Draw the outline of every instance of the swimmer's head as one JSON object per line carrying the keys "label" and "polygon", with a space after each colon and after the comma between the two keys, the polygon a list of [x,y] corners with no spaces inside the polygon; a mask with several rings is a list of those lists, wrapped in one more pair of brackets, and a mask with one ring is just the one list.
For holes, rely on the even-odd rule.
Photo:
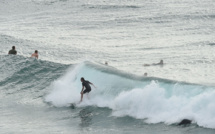
{"label": "swimmer's head", "polygon": [[37,49],[36,51],[35,49],[35,53],[38,53]]}
{"label": "swimmer's head", "polygon": [[160,64],[163,64],[163,60],[160,60]]}

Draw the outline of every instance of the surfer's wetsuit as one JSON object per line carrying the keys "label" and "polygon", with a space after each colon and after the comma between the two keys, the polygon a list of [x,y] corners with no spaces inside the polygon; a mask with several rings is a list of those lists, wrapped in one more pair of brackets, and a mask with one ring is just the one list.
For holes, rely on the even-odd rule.
{"label": "surfer's wetsuit", "polygon": [[8,54],[12,54],[16,55],[17,53],[17,51],[13,49],[11,50],[10,50]]}
{"label": "surfer's wetsuit", "polygon": [[84,81],[83,83],[82,81],[82,85],[85,87],[85,91],[84,89],[83,94],[88,93],[91,91],[91,88],[89,84],[90,84],[92,83],[88,81]]}

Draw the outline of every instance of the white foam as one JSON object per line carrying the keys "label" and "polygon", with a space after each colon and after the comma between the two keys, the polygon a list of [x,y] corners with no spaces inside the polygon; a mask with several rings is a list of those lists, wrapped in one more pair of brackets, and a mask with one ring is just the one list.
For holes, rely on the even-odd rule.
{"label": "white foam", "polygon": [[80,100],[81,83],[79,78],[85,75],[91,81],[98,87],[92,89],[88,96],[84,95],[83,102],[76,106],[82,107],[87,106],[107,107],[113,110],[112,116],[120,117],[125,116],[129,116],[133,117],[137,119],[144,119],[148,123],[158,123],[163,122],[167,124],[172,124],[180,122],[183,119],[189,119],[196,123],[200,126],[211,128],[215,128],[215,90],[211,88],[202,89],[202,86],[194,85],[186,85],[182,84],[166,83],[154,81],[141,83],[140,81],[125,78],[115,75],[109,74],[84,66],[80,64],[73,69],[68,71],[65,76],[53,82],[51,86],[52,92],[46,97],[46,101],[49,102],[58,107],[66,106],[70,103],[76,102]]}
{"label": "white foam", "polygon": [[77,84],[75,82],[77,72],[79,72],[78,70],[81,68],[82,64],[80,64],[74,68],[69,69],[65,76],[53,82],[51,86],[50,85],[51,91],[45,98],[45,101],[50,102],[55,106],[60,107],[64,106],[68,106],[70,103],[77,102],[80,100],[80,93],[77,88],[78,88]]}
{"label": "white foam", "polygon": [[146,122],[151,123],[156,123],[163,122],[167,124],[173,124],[179,122],[183,119],[189,119],[196,123],[200,126],[212,128],[215,128],[215,104],[213,103],[215,100],[215,91],[205,91],[204,93],[195,95],[191,97],[181,96],[177,96],[177,94],[174,94],[170,97],[166,97],[166,93],[167,91],[163,88],[159,87],[158,83],[153,82],[144,88],[140,88],[129,91],[123,92],[118,96],[116,97],[112,106],[113,112],[113,116],[131,116],[138,119],[146,119]]}

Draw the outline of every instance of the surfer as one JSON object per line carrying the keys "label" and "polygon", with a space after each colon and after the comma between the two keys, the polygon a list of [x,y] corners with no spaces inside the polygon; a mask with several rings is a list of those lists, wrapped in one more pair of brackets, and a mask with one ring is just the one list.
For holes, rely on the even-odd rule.
{"label": "surfer", "polygon": [[10,54],[16,55],[17,53],[16,49],[15,51],[15,46],[12,46],[12,49],[7,53]]}
{"label": "surfer", "polygon": [[38,55],[39,57],[38,52],[39,51],[35,50],[35,53],[32,54],[31,57],[34,57],[38,59]]}
{"label": "surfer", "polygon": [[163,63],[164,65],[163,60],[159,60],[161,61],[158,63],[154,63],[151,65],[163,65]]}
{"label": "surfer", "polygon": [[[163,60],[159,60],[161,61],[159,63],[155,63],[151,64],[152,65],[163,65],[164,64]],[[145,64],[142,66],[149,66],[151,65],[149,64]]]}
{"label": "surfer", "polygon": [[[90,84],[94,86],[96,88],[93,83],[90,82],[86,80],[82,77],[80,80],[81,80],[82,84],[81,98],[80,102],[82,102],[83,98],[83,94],[88,93],[91,91],[91,87]],[[84,89],[85,87],[85,91]]]}

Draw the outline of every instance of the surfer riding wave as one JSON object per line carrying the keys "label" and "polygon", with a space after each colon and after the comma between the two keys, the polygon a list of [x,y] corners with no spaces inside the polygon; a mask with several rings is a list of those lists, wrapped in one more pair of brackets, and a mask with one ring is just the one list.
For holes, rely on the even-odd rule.
{"label": "surfer riding wave", "polygon": [[[91,91],[91,86],[89,85],[92,85],[96,88],[93,83],[90,82],[86,80],[82,77],[80,80],[81,80],[82,84],[81,98],[80,102],[82,102],[83,98],[83,94],[88,93]],[[85,91],[84,89],[85,87]]]}

